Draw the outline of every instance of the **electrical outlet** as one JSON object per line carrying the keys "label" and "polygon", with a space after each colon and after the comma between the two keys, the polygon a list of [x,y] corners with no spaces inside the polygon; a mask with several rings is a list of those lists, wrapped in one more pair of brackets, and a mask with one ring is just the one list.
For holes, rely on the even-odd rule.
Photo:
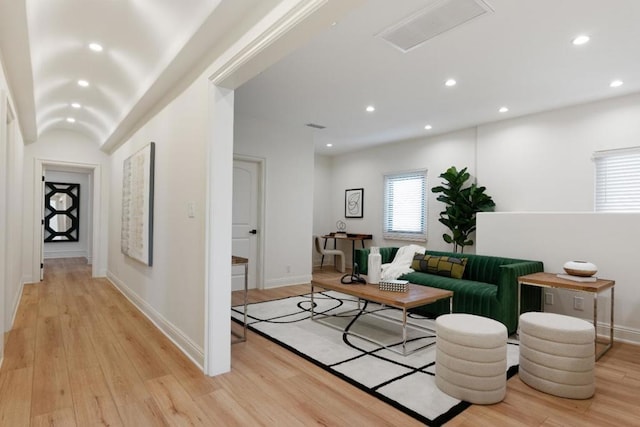
{"label": "electrical outlet", "polygon": [[574,296],[574,303],[573,305],[575,310],[580,310],[580,311],[584,310],[584,298],[582,297]]}
{"label": "electrical outlet", "polygon": [[545,305],[553,305],[554,303],[554,294],[552,293],[545,293]]}

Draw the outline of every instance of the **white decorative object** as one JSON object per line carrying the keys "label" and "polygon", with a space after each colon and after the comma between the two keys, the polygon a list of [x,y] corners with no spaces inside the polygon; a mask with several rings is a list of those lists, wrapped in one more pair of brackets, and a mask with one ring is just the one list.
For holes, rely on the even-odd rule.
{"label": "white decorative object", "polygon": [[597,272],[597,268],[595,264],[589,262],[581,261],[569,261],[564,264],[563,268],[567,274],[575,276],[587,277],[592,276]]}
{"label": "white decorative object", "polygon": [[369,283],[376,284],[380,283],[381,273],[381,255],[378,247],[373,247],[370,249],[370,253],[368,257],[368,275]]}
{"label": "white decorative object", "polygon": [[409,282],[405,280],[380,280],[379,285],[379,289],[383,291],[404,292],[408,292],[408,286]]}

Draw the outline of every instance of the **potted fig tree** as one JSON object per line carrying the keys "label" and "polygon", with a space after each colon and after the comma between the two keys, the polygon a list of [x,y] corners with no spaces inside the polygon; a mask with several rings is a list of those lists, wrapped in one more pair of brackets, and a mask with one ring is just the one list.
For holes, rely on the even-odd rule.
{"label": "potted fig tree", "polygon": [[466,167],[458,171],[454,165],[438,176],[444,180],[439,186],[434,187],[430,190],[436,194],[440,193],[437,199],[445,204],[445,210],[439,213],[439,221],[452,232],[443,234],[444,241],[453,245],[454,251],[463,253],[466,246],[475,244],[469,237],[476,229],[476,212],[494,211],[495,204],[491,197],[485,194],[486,187],[477,187],[476,183],[466,184],[470,177]]}

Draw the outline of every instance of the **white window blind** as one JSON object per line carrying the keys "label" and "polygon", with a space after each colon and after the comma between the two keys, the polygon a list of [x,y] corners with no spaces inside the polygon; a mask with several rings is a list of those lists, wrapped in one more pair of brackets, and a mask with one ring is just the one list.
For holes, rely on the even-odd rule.
{"label": "white window blind", "polygon": [[426,182],[426,170],[388,175],[384,176],[384,209],[383,238],[388,239],[422,241],[426,241],[426,215],[427,211]]}
{"label": "white window blind", "polygon": [[606,212],[640,212],[640,147],[630,149],[602,151],[594,153],[595,169],[595,211]]}

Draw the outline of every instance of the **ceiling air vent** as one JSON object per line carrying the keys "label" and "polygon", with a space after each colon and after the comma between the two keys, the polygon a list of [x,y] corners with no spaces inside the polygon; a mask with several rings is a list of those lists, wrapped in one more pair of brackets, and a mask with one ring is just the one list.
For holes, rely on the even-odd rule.
{"label": "ceiling air vent", "polygon": [[436,0],[429,5],[379,33],[377,35],[405,53],[434,37],[473,19],[494,11],[484,0]]}
{"label": "ceiling air vent", "polygon": [[311,123],[307,123],[306,126],[317,129],[324,129],[327,127],[317,124]]}

